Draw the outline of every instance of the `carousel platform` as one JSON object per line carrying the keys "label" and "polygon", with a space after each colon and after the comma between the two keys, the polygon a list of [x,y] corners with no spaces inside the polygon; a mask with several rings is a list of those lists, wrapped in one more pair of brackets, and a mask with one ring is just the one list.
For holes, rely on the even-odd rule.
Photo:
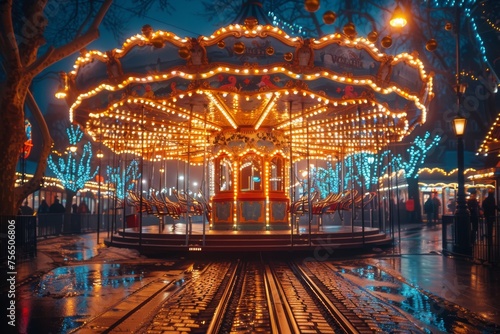
{"label": "carousel platform", "polygon": [[104,242],[109,246],[137,249],[143,254],[160,256],[169,252],[242,252],[295,251],[314,251],[323,249],[331,253],[336,250],[367,249],[378,247],[390,246],[393,240],[390,236],[373,227],[351,226],[323,226],[311,225],[310,232],[307,224],[300,225],[299,229],[290,230],[213,230],[208,228],[208,224],[198,223],[187,224],[176,222],[178,223],[143,227],[142,232],[136,227],[121,229]]}

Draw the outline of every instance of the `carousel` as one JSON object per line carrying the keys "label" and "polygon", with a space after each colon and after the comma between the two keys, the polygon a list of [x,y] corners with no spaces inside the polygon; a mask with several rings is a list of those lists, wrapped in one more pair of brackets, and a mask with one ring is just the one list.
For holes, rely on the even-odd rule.
{"label": "carousel", "polygon": [[[311,159],[323,159],[341,163],[348,156],[362,152],[375,154],[391,143],[400,141],[426,120],[427,107],[432,96],[432,73],[427,73],[416,53],[389,55],[377,48],[375,39],[358,36],[353,25],[346,25],[343,32],[309,40],[288,35],[282,30],[253,16],[248,16],[207,36],[183,37],[145,25],[140,33],[127,39],[121,47],[107,51],[82,50],[71,72],[62,74],[64,96],[69,105],[69,119],[82,125],[93,138],[117,154],[133,154],[145,161],[156,162],[175,160],[185,162],[188,178],[190,166],[202,166],[204,177],[200,189],[184,189],[176,194],[178,200],[173,200],[160,189],[130,192],[126,202],[142,212],[173,218],[203,216],[203,235],[223,231],[260,231],[300,235],[297,217],[307,216],[309,225],[307,233],[311,234],[311,220],[339,210],[353,210],[373,199],[374,194],[349,189],[320,198],[309,192],[299,194],[295,189],[298,163],[302,162],[308,170]],[[354,232],[354,227],[349,225],[348,230]],[[194,232],[186,229],[186,236]]]}

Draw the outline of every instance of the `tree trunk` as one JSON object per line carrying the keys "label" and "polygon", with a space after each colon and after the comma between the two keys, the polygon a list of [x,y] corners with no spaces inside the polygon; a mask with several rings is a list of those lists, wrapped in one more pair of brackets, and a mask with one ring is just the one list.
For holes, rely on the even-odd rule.
{"label": "tree trunk", "polygon": [[412,223],[422,223],[422,221],[420,195],[418,183],[418,178],[412,178],[407,178],[408,188],[408,195],[414,199],[414,203],[415,211],[413,217],[413,221],[409,222]]}
{"label": "tree trunk", "polygon": [[76,192],[73,191],[68,189],[65,189],[66,193],[66,200],[65,209],[66,213],[71,213],[72,211],[72,207],[73,199],[76,195]]}
{"label": "tree trunk", "polygon": [[20,78],[21,74],[13,74],[9,73],[7,81],[0,91],[0,124],[4,125],[0,134],[0,183],[1,187],[0,194],[0,215],[12,215],[16,214],[23,199],[16,196],[15,186],[16,176],[16,167],[19,160],[21,150],[25,140],[24,116],[23,105],[26,92],[19,88],[21,80]]}

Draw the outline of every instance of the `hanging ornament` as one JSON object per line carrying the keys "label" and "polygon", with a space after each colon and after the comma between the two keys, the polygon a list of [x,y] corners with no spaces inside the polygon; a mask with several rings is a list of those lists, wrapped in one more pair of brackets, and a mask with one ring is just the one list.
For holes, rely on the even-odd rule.
{"label": "hanging ornament", "polygon": [[242,42],[238,42],[234,43],[233,49],[236,54],[243,54],[245,51],[245,44]]}
{"label": "hanging ornament", "polygon": [[438,45],[437,41],[434,39],[430,39],[426,44],[426,49],[431,52],[435,51]]}
{"label": "hanging ornament", "polygon": [[309,12],[315,12],[319,9],[320,5],[320,1],[318,0],[305,0],[304,5],[305,3],[305,9]]}
{"label": "hanging ornament", "polygon": [[191,54],[190,50],[186,47],[181,47],[178,51],[179,55],[182,59],[186,59],[190,58]]}
{"label": "hanging ornament", "polygon": [[246,27],[250,30],[254,29],[258,24],[258,22],[256,18],[254,17],[249,17],[245,19],[244,23]]}
{"label": "hanging ornament", "polygon": [[372,31],[367,35],[367,39],[372,43],[375,43],[376,42],[378,38],[378,34],[377,31],[374,30]]}
{"label": "hanging ornament", "polygon": [[284,59],[287,61],[292,61],[293,57],[293,54],[290,52],[284,54]]}
{"label": "hanging ornament", "polygon": [[336,13],[330,10],[327,10],[323,15],[323,22],[328,25],[333,24],[335,21],[337,17]]}
{"label": "hanging ornament", "polygon": [[383,37],[381,41],[381,45],[385,48],[388,48],[392,46],[392,37],[388,35],[388,36]]}
{"label": "hanging ornament", "polygon": [[451,31],[453,28],[453,24],[450,22],[446,22],[445,26],[445,30],[447,31]]}
{"label": "hanging ornament", "polygon": [[351,22],[350,22],[345,25],[344,24],[343,30],[344,34],[348,36],[350,38],[352,38],[356,36],[356,30],[355,25]]}

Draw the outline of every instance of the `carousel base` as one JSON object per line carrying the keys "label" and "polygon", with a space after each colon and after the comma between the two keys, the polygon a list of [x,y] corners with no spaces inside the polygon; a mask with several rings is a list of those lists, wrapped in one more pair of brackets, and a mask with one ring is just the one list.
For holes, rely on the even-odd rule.
{"label": "carousel base", "polygon": [[231,252],[306,251],[317,251],[323,249],[332,255],[336,250],[370,249],[392,245],[393,239],[388,235],[382,232],[378,228],[355,226],[319,226],[311,225],[310,233],[308,225],[301,225],[297,228],[285,230],[220,230],[210,229],[208,224],[198,223],[187,224],[183,223],[176,223],[153,226],[144,226],[141,234],[138,227],[120,229],[110,238],[104,241],[109,246],[136,249],[142,254],[161,257],[170,253],[181,252],[218,252],[227,253]]}

